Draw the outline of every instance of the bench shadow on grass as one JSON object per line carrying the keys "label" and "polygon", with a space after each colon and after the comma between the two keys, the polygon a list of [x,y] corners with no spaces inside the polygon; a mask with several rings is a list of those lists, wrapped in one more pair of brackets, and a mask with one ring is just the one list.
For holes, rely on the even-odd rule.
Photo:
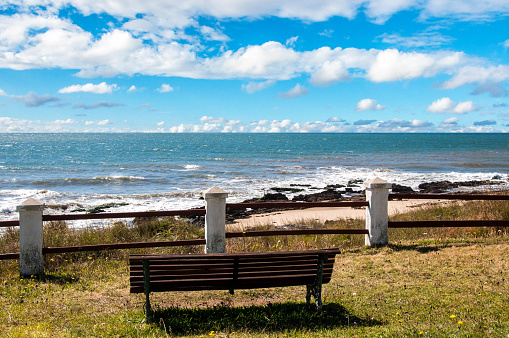
{"label": "bench shadow on grass", "polygon": [[394,250],[395,251],[409,251],[411,250],[416,251],[420,253],[425,253],[438,251],[444,248],[445,247],[440,247],[436,245],[426,245],[412,244],[408,245],[396,244],[388,244],[388,247]]}
{"label": "bench shadow on grass", "polygon": [[194,309],[173,307],[154,311],[152,321],[163,330],[172,335],[206,334],[212,331],[229,332],[269,333],[274,332],[284,332],[297,330],[314,331],[352,326],[371,326],[382,325],[381,322],[369,319],[362,319],[351,314],[341,305],[333,303],[324,304],[324,310],[321,314],[317,313],[315,306],[302,303],[287,302],[258,306],[239,307],[219,306],[208,308],[200,308]]}

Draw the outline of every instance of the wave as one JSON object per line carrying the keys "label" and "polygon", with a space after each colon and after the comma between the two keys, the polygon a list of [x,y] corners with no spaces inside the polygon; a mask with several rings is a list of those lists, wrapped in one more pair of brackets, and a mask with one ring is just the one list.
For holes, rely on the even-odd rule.
{"label": "wave", "polygon": [[198,165],[193,165],[189,164],[187,165],[183,165],[180,167],[184,168],[180,171],[192,171],[197,170],[202,168],[202,167]]}

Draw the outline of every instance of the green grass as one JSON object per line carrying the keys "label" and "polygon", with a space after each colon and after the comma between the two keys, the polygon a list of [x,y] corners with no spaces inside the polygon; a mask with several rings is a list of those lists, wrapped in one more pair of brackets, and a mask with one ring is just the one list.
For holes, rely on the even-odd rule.
{"label": "green grass", "polygon": [[[229,251],[256,251],[335,247],[343,247],[343,253],[337,257],[331,282],[323,287],[324,312],[320,314],[305,303],[305,287],[295,287],[252,290],[237,290],[234,295],[221,291],[155,293],[150,296],[156,320],[149,324],[144,323],[144,295],[129,293],[128,253],[183,252],[201,252],[203,247],[144,249],[52,255],[45,256],[45,275],[36,278],[20,279],[16,261],[0,261],[0,332],[2,337],[161,337],[171,336],[196,337],[246,337],[250,336],[325,337],[509,337],[509,234],[507,229],[475,228],[470,229],[446,228],[441,229],[390,229],[390,246],[371,248],[363,246],[364,238],[359,235],[334,235],[245,238],[230,239],[227,243]],[[138,222],[132,226],[120,223],[105,229],[74,231],[61,222],[45,226],[46,246],[108,243],[112,242],[195,238],[203,236],[202,229],[182,220],[167,219],[160,221]],[[508,203],[470,202],[450,206],[419,209],[409,214],[395,216],[391,220],[418,219],[484,219],[507,219]],[[17,231],[12,229],[0,238],[1,252],[16,252]],[[347,220],[339,224],[328,222],[324,227],[363,228],[363,220]],[[310,226],[321,227],[325,225],[309,222]]]}

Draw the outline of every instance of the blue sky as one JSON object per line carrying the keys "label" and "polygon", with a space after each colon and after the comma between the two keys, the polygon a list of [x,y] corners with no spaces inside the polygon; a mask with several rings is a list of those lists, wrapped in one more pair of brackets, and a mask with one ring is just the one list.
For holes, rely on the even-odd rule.
{"label": "blue sky", "polygon": [[509,131],[509,0],[417,0],[275,1],[271,0],[201,1],[76,0],[60,1],[34,0],[26,1],[0,0],[0,132],[505,132]]}

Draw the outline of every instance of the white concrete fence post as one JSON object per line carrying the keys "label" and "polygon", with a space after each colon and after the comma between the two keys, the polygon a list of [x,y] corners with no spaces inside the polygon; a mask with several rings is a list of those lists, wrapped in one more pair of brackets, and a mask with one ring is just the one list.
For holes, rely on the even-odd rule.
{"label": "white concrete fence post", "polygon": [[205,253],[225,253],[226,251],[225,233],[226,211],[226,200],[228,193],[217,187],[212,187],[202,193],[205,200],[205,207],[206,211],[205,220],[205,238],[206,240]]}
{"label": "white concrete fence post", "polygon": [[389,189],[393,186],[389,183],[377,177],[364,183],[366,187],[366,200],[370,203],[366,210],[366,229],[370,232],[365,238],[365,244],[369,246],[382,245],[388,244],[388,201]]}
{"label": "white concrete fence post", "polygon": [[19,270],[21,276],[35,276],[43,273],[43,257],[42,253],[43,243],[43,223],[42,219],[44,207],[45,207],[43,203],[33,198],[29,198],[19,206],[17,206],[17,210],[19,213],[19,221],[20,225],[19,236],[20,241],[19,258]]}

